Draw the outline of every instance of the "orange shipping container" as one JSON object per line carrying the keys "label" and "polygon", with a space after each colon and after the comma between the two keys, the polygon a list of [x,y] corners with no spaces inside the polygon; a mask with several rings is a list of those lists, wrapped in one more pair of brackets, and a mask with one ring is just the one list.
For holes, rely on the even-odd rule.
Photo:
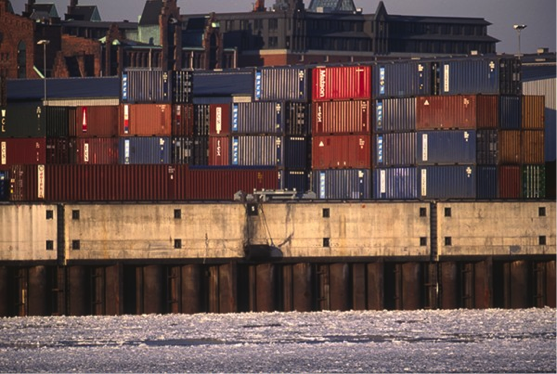
{"label": "orange shipping container", "polygon": [[479,95],[476,97],[477,103],[477,129],[495,129],[499,127],[499,95]]}
{"label": "orange shipping container", "polygon": [[517,130],[501,130],[499,134],[499,164],[510,164],[519,165],[521,157],[521,132]]}
{"label": "orange shipping container", "polygon": [[312,130],[313,134],[371,134],[370,117],[370,101],[331,101],[329,102],[317,102],[313,104],[313,119]]}
{"label": "orange shipping container", "polygon": [[544,164],[545,160],[544,149],[544,130],[528,130],[522,131],[521,138],[521,164],[530,164],[535,165]]}
{"label": "orange shipping container", "polygon": [[477,123],[476,96],[470,95],[465,95],[461,96],[439,96],[417,97],[416,124],[416,129],[421,130],[446,129],[477,129]]}
{"label": "orange shipping container", "polygon": [[170,104],[121,104],[119,136],[171,136],[172,120],[172,109]]}
{"label": "orange shipping container", "polygon": [[544,129],[545,117],[545,97],[541,96],[525,95],[522,99],[522,106],[521,129],[526,129],[530,130],[534,129],[539,130]]}

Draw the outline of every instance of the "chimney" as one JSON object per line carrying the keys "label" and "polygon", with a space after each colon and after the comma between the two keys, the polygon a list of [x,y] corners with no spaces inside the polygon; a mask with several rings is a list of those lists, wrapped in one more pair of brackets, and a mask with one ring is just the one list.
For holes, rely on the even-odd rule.
{"label": "chimney", "polygon": [[264,12],[266,11],[265,6],[265,1],[263,0],[256,0],[256,2],[254,5],[253,12]]}
{"label": "chimney", "polygon": [[35,0],[28,0],[28,1],[25,6],[25,11],[21,14],[25,17],[29,17],[33,12],[33,8],[35,4]]}
{"label": "chimney", "polygon": [[68,15],[72,15],[74,11],[78,4],[78,0],[70,0],[70,4],[67,9],[67,13]]}

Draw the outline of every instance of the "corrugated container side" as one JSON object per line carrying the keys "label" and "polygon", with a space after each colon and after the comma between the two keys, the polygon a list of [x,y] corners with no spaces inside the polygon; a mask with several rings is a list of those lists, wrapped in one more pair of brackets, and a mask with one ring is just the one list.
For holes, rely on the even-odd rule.
{"label": "corrugated container side", "polygon": [[75,138],[63,137],[65,138],[46,138],[46,164],[64,164],[75,163],[75,159],[72,158],[72,154],[74,154],[75,144]]}
{"label": "corrugated container side", "polygon": [[533,95],[543,95],[545,98],[545,132],[546,130],[545,139],[545,161],[553,161],[556,159],[557,139],[557,131],[556,127],[557,119],[557,78],[555,76],[531,81],[524,81],[523,86],[524,94]]}
{"label": "corrugated container side", "polygon": [[499,95],[479,95],[476,97],[477,113],[477,129],[495,129],[499,128],[500,121],[499,120]]}
{"label": "corrugated container side", "polygon": [[121,110],[121,124],[119,132],[120,136],[171,136],[172,112],[171,105],[163,104],[123,104]]}
{"label": "corrugated container side", "polygon": [[313,187],[319,199],[366,200],[372,198],[371,185],[371,177],[372,171],[369,169],[347,169],[343,170],[335,169],[321,170],[315,169],[313,172]]}
{"label": "corrugated container side", "polygon": [[312,104],[312,135],[327,134],[371,134],[370,107],[370,101],[364,100],[356,100],[354,101],[340,101],[318,102]]}
{"label": "corrugated container side", "polygon": [[451,95],[474,94],[478,93],[485,94],[499,94],[499,66],[497,58],[469,58],[464,60],[450,60],[440,64],[441,88],[440,93],[443,95]]}
{"label": "corrugated container side", "polygon": [[500,95],[520,95],[522,92],[522,68],[520,59],[516,57],[506,58],[499,58],[500,82],[499,86],[500,88]]}
{"label": "corrugated container side", "polygon": [[418,132],[417,137],[416,160],[419,165],[466,164],[476,164],[476,130],[444,130],[442,131],[422,131]]}
{"label": "corrugated container side", "polygon": [[231,104],[210,104],[210,129],[209,134],[212,136],[223,136],[230,135]]}
{"label": "corrugated container side", "polygon": [[193,136],[194,124],[194,104],[177,104],[172,106],[173,112],[173,119],[171,133],[172,131],[172,136]]}
{"label": "corrugated container side", "polygon": [[284,139],[284,143],[283,148],[284,158],[283,165],[285,168],[303,170],[308,167],[308,153],[309,149],[308,144],[308,139],[305,137],[299,137],[286,136]]}
{"label": "corrugated container side", "polygon": [[372,167],[371,152],[371,137],[367,135],[338,135],[320,136],[313,136],[312,151],[312,165],[313,169],[344,168],[367,169]]}
{"label": "corrugated container side", "polygon": [[482,165],[497,165],[499,162],[499,131],[494,129],[492,130],[476,130],[476,160],[477,164]]}
{"label": "corrugated container side", "polygon": [[307,103],[291,102],[286,102],[284,111],[285,117],[285,124],[286,128],[285,131],[286,135],[295,136],[304,136],[309,135],[311,127],[310,114],[310,110],[311,106]]}
{"label": "corrugated container side", "polygon": [[498,173],[497,166],[493,165],[485,165],[477,167],[477,199],[487,199],[489,200],[498,198]]}
{"label": "corrugated container side", "polygon": [[0,138],[0,165],[5,166],[10,166],[18,164],[45,164],[47,159],[46,157],[47,147],[46,138]]}
{"label": "corrugated container side", "polygon": [[522,184],[521,197],[528,199],[542,199],[546,197],[546,176],[545,165],[524,165],[522,168]]}
{"label": "corrugated container side", "polygon": [[119,164],[129,165],[130,164],[169,164],[171,157],[171,137],[131,137],[127,138],[119,138],[118,155]]}
{"label": "corrugated container side", "polygon": [[46,81],[48,99],[79,99],[104,98],[114,100],[119,100],[121,89],[121,79],[118,77],[80,77],[78,78],[60,78],[34,79],[11,79],[7,81],[7,92],[9,101],[40,101],[44,96],[44,85]]}
{"label": "corrugated container side", "polygon": [[195,136],[192,140],[192,147],[191,152],[190,165],[203,166],[207,166],[209,163],[209,136]]}
{"label": "corrugated container side", "polygon": [[518,130],[501,130],[499,133],[499,164],[520,164],[521,158],[521,132]]}
{"label": "corrugated container side", "polygon": [[239,69],[223,71],[203,71],[197,70],[193,72],[193,96],[207,96],[221,96],[244,95],[251,97],[254,95],[255,83],[254,69],[247,69]]}
{"label": "corrugated container side", "polygon": [[306,102],[309,100],[308,83],[309,78],[308,73],[308,69],[297,67],[271,67],[259,69],[255,73],[255,100],[266,101],[289,101]]}
{"label": "corrugated container side", "polygon": [[519,130],[521,123],[521,96],[500,96],[500,125],[501,129],[510,130]]}
{"label": "corrugated container side", "polygon": [[407,97],[425,95],[431,95],[431,70],[429,64],[421,62],[393,62],[389,63],[379,63],[373,66],[373,98]]}
{"label": "corrugated container side", "polygon": [[522,98],[522,114],[521,129],[534,130],[544,129],[545,123],[544,114],[545,116],[545,97],[543,96],[524,95]]}
{"label": "corrugated container side", "polygon": [[10,177],[10,192],[9,201],[35,201],[44,199],[45,189],[44,181],[45,179],[45,165],[13,165],[9,171]]}
{"label": "corrugated container side", "polygon": [[405,133],[393,133],[379,134],[375,135],[375,143],[374,152],[375,156],[374,161],[375,166],[380,167],[403,166],[409,166],[416,165],[416,156],[417,134],[414,132],[409,132]]}
{"label": "corrugated container side", "polygon": [[446,129],[476,129],[477,123],[476,96],[471,95],[465,96],[437,96],[421,97],[417,98],[416,121],[416,129],[421,130]]}
{"label": "corrugated container side", "polygon": [[418,169],[418,174],[420,189],[420,199],[472,199],[476,198],[476,166],[472,165],[458,165],[456,166],[423,166]]}
{"label": "corrugated container side", "polygon": [[276,134],[284,134],[285,128],[284,103],[274,102],[255,102],[253,103],[236,103],[232,104],[231,124],[231,131],[235,134],[249,134],[253,135]]}
{"label": "corrugated container side", "polygon": [[149,70],[128,70],[122,74],[122,101],[130,103],[172,103],[172,72],[157,70]]}
{"label": "corrugated container side", "polygon": [[544,130],[528,130],[524,131],[521,131],[521,164],[544,164],[545,160],[545,148],[544,150],[545,141],[544,137],[545,133]]}
{"label": "corrugated container side", "polygon": [[72,151],[73,154],[71,158],[75,164],[102,164],[107,165],[114,164],[118,164],[119,146],[119,138],[78,138],[73,142]]}
{"label": "corrugated container side", "polygon": [[59,107],[45,106],[46,121],[47,125],[46,134],[47,137],[67,137],[69,134],[69,128],[71,121],[70,120],[71,115],[75,115],[75,109],[66,107]]}
{"label": "corrugated container side", "polygon": [[398,98],[394,99],[390,99],[374,100],[374,128],[376,132],[408,132],[415,131],[416,127],[416,98]]}
{"label": "corrugated container side", "polygon": [[270,136],[233,136],[231,142],[231,165],[238,166],[283,166],[284,158],[284,140],[282,137]]}
{"label": "corrugated container side", "polygon": [[226,166],[230,165],[230,145],[231,141],[229,136],[209,136],[209,155],[208,164],[211,166]]}
{"label": "corrugated container side", "polygon": [[361,100],[371,99],[371,66],[349,66],[345,67],[317,67],[312,70],[312,101],[347,100],[353,99],[356,100],[363,99]]}
{"label": "corrugated container side", "polygon": [[172,137],[172,145],[171,160],[173,164],[191,164],[192,162],[193,143],[195,143],[191,137]]}
{"label": "corrugated container side", "polygon": [[172,76],[173,102],[179,104],[184,104],[191,103],[192,99],[193,89],[193,73],[190,71],[173,71]]}
{"label": "corrugated container side", "polygon": [[229,167],[227,168],[190,168],[187,180],[186,197],[189,200],[233,200],[235,192],[242,191],[247,193],[251,193],[255,190],[261,190],[265,189],[269,190],[278,189],[279,182],[278,171],[276,168],[247,168]]}
{"label": "corrugated container side", "polygon": [[499,166],[499,178],[498,182],[499,188],[499,198],[504,199],[516,199],[520,198],[521,190],[521,185],[520,166],[516,165],[517,166]]}
{"label": "corrugated container side", "polygon": [[279,189],[287,190],[291,191],[295,190],[299,193],[302,194],[310,190],[309,186],[310,175],[308,171],[304,170],[291,170],[279,170],[280,179],[279,184]]}
{"label": "corrugated container side", "polygon": [[0,110],[2,119],[0,136],[5,137],[45,137],[47,125],[46,120],[45,110],[43,106],[39,104],[10,104],[10,105]]}
{"label": "corrugated container side", "polygon": [[396,168],[378,168],[373,171],[373,198],[381,200],[403,200],[418,199],[418,186],[417,171],[416,167],[400,167]]}
{"label": "corrugated container side", "polygon": [[120,108],[119,106],[82,106],[76,108],[74,125],[70,129],[70,136],[81,137],[110,137],[118,135],[118,128]]}
{"label": "corrugated container side", "polygon": [[193,132],[194,136],[204,136],[209,135],[210,131],[211,116],[210,113],[210,104],[195,104],[194,107],[194,123]]}

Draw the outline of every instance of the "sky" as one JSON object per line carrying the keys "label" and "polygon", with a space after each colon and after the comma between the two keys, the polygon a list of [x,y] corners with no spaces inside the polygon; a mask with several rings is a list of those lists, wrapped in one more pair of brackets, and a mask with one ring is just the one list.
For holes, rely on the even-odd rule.
{"label": "sky", "polygon": [[[556,0],[551,0],[383,0],[388,14],[483,18],[492,24],[488,29],[488,34],[500,40],[497,46],[497,53],[518,53],[518,34],[513,28],[513,24],[524,24],[528,27],[521,32],[521,53],[535,53],[539,47],[545,47],[554,52],[556,48]],[[102,19],[106,21],[120,21],[126,19],[130,21],[137,21],[137,17],[141,14],[146,0],[80,0],[79,5],[97,5]],[[250,11],[255,0],[178,0],[178,5],[181,10],[181,14],[200,14],[214,12],[219,13]],[[373,14],[380,0],[354,0],[356,7],[363,8],[364,14]],[[66,12],[70,0],[50,0],[44,1],[38,0],[37,3],[55,3],[60,17]],[[20,15],[24,8],[26,0],[11,0],[16,13]],[[271,7],[276,1],[266,0],[266,6]],[[311,0],[305,0],[307,7]]]}

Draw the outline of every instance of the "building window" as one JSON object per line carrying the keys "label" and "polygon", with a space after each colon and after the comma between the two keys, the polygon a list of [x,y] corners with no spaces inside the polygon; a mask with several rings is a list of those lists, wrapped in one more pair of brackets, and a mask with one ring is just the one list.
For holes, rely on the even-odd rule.
{"label": "building window", "polygon": [[544,207],[539,207],[539,216],[541,217],[545,217],[546,215],[546,208]]}
{"label": "building window", "polygon": [[444,213],[445,217],[450,217],[452,216],[452,212],[450,207],[444,209]]}
{"label": "building window", "polygon": [[323,247],[327,248],[330,247],[330,238],[323,238]]}
{"label": "building window", "polygon": [[54,241],[50,240],[47,240],[46,243],[46,250],[54,250]]}
{"label": "building window", "polygon": [[330,208],[324,208],[323,211],[323,218],[329,218],[330,216]]}
{"label": "building window", "polygon": [[278,19],[270,19],[269,22],[269,29],[272,30],[277,30],[278,28]]}
{"label": "building window", "polygon": [[420,237],[420,246],[427,246],[427,237]]}
{"label": "building window", "polygon": [[73,240],[72,243],[72,250],[80,250],[80,241],[78,240]]}
{"label": "building window", "polygon": [[80,218],[80,211],[78,210],[72,210],[72,220],[79,220]]}
{"label": "building window", "polygon": [[181,209],[175,209],[174,212],[174,218],[177,219],[181,219]]}
{"label": "building window", "polygon": [[452,246],[452,238],[450,237],[445,237],[445,246]]}
{"label": "building window", "polygon": [[539,236],[539,245],[546,245],[546,236]]}
{"label": "building window", "polygon": [[427,217],[427,208],[423,207],[422,206],[419,210],[419,216],[422,217]]}
{"label": "building window", "polygon": [[182,247],[182,243],[181,239],[175,239],[174,242],[174,248],[177,249],[181,249]]}
{"label": "building window", "polygon": [[48,220],[53,219],[53,210],[47,210],[46,213],[46,219]]}
{"label": "building window", "polygon": [[269,37],[269,47],[272,48],[277,47],[278,45],[278,37]]}
{"label": "building window", "polygon": [[[23,79],[21,78],[26,78],[26,46],[24,42],[20,41],[18,45],[17,69],[18,74],[18,78]],[[46,76],[46,72],[44,72],[45,77]]]}

